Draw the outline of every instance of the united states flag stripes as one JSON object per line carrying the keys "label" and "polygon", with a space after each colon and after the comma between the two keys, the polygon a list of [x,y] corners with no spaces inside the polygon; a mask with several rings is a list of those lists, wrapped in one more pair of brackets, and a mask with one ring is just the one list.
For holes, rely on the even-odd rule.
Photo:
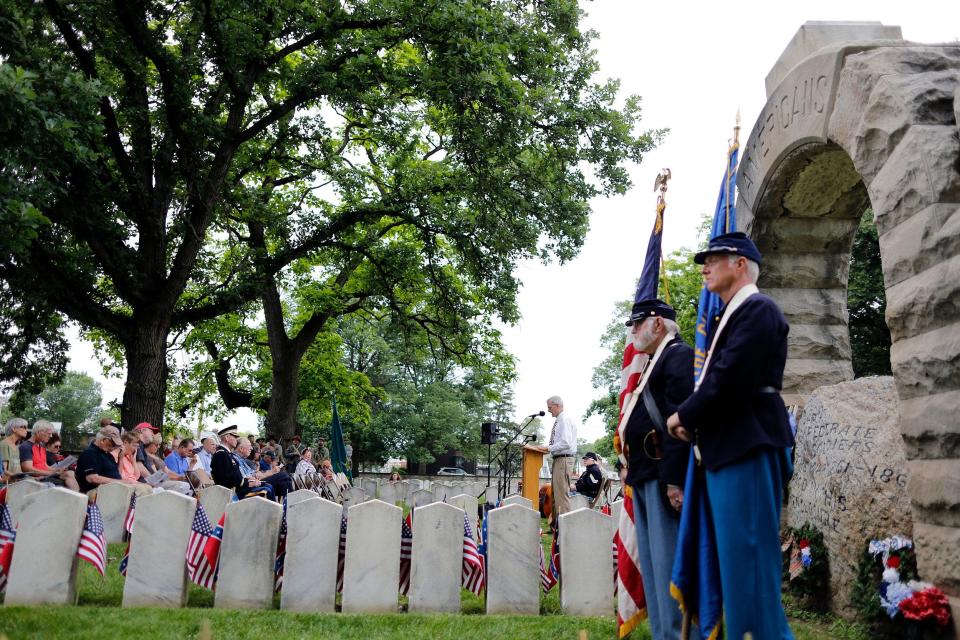
{"label": "united states flag stripes", "polygon": [[0,503],[0,592],[5,591],[11,563],[16,534],[14,524],[8,507],[4,504]]}
{"label": "united states flag stripes", "polygon": [[106,568],[106,546],[103,521],[100,509],[94,502],[87,506],[87,514],[76,556],[88,562],[103,576]]}
{"label": "united states flag stripes", "polygon": [[124,528],[126,537],[129,538],[132,534],[135,516],[136,502],[136,492],[131,497],[130,503],[124,524]]}
{"label": "united states flag stripes", "polygon": [[402,595],[407,595],[409,590],[410,583],[412,542],[413,537],[411,516],[412,511],[402,520],[401,533],[400,562],[400,577],[399,590]]}
{"label": "united states flag stripes", "polygon": [[341,519],[340,537],[338,551],[337,578],[337,593],[342,592],[343,588],[346,543],[347,531],[347,520],[346,515],[343,515]]}
{"label": "united states flag stripes", "polygon": [[464,513],[464,531],[462,573],[462,586],[475,594],[479,595],[485,586],[483,562],[473,535],[468,516]]}
{"label": "united states flag stripes", "polygon": [[284,496],[283,503],[283,510],[278,539],[275,563],[275,590],[280,591],[282,586],[285,558],[285,551],[287,532],[287,500]]}
{"label": "united states flag stripes", "polygon": [[220,545],[223,538],[223,528],[225,524],[225,512],[221,517],[217,527],[212,526],[202,506],[198,503],[191,529],[186,555],[187,568],[191,581],[205,588],[213,590],[215,587],[219,558]]}

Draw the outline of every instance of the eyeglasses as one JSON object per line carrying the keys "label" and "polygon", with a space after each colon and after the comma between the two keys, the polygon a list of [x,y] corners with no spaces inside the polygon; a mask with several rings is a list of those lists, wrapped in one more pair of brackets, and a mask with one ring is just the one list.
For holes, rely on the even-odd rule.
{"label": "eyeglasses", "polygon": [[49,448],[58,450],[61,449],[61,445],[59,444],[55,444],[57,445],[53,445]]}

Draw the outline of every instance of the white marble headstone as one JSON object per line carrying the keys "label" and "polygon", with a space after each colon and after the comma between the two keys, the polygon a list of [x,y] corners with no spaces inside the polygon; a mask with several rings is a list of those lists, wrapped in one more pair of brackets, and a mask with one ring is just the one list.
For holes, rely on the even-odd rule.
{"label": "white marble headstone", "polygon": [[504,498],[501,506],[506,506],[515,504],[523,506],[530,509],[533,509],[533,504],[531,500],[522,496],[518,495],[511,495]]}
{"label": "white marble headstone", "polygon": [[177,608],[186,605],[188,592],[188,576],[185,559],[187,546],[197,505],[196,500],[175,492],[166,491],[138,498],[126,580],[124,584],[122,606],[127,607],[164,607]]}
{"label": "white marble headstone", "polygon": [[319,497],[317,493],[311,490],[303,489],[299,489],[288,493],[286,497],[288,509],[290,505],[314,498]]}
{"label": "white marble headstone", "polygon": [[611,517],[587,508],[583,508],[559,516],[559,525],[561,533],[559,539],[560,555],[562,563],[560,601],[564,614],[583,616],[603,616],[612,614],[613,588],[613,576],[612,548],[613,522]]}
{"label": "white marble headstone", "polygon": [[476,526],[475,523],[478,516],[478,504],[477,500],[474,496],[466,494],[461,494],[448,499],[448,503],[462,509],[468,516],[470,519],[471,525],[475,530]]}
{"label": "white marble headstone", "polygon": [[397,488],[395,483],[385,482],[379,486],[379,499],[388,504],[395,504],[399,498],[397,495]]}
{"label": "white marble headstone", "polygon": [[258,496],[244,499],[227,506],[214,606],[218,608],[263,609],[272,607],[275,580],[274,568],[282,509],[280,504]]}
{"label": "white marble headstone", "polygon": [[425,490],[418,490],[413,492],[411,499],[414,507],[425,506],[434,502],[434,495],[431,491]]}
{"label": "white marble headstone", "polygon": [[584,508],[589,508],[589,502],[587,498],[581,494],[578,494],[570,496],[570,512]]}
{"label": "white marble headstone", "polygon": [[350,488],[341,492],[343,504],[348,507],[360,504],[367,500],[368,498],[367,494],[359,488],[355,487]]}
{"label": "white marble headstone", "polygon": [[396,613],[398,606],[400,547],[402,509],[377,500],[349,507],[344,574],[342,613]]}
{"label": "white marble headstone", "polygon": [[460,613],[460,591],[462,567],[462,554],[464,535],[464,512],[453,504],[435,503],[415,509],[413,519],[415,532],[412,548],[412,564],[409,595],[409,608],[411,612],[435,612]]}
{"label": "white marble headstone", "polygon": [[100,509],[104,523],[104,534],[107,543],[117,543],[123,540],[125,520],[129,510],[130,500],[135,488],[131,485],[120,483],[111,483],[98,487],[96,497],[96,503]]}
{"label": "white marble headstone", "polygon": [[435,502],[442,502],[447,495],[448,487],[444,484],[436,482],[432,484],[431,491]]}
{"label": "white marble headstone", "polygon": [[77,550],[86,517],[88,500],[86,495],[62,488],[53,488],[34,493],[24,498],[20,506],[18,533],[14,548],[4,605],[76,605]]}
{"label": "white marble headstone", "polygon": [[486,612],[490,614],[510,614],[537,615],[539,611],[539,513],[516,503],[492,510],[488,514],[488,565]]}
{"label": "white marble headstone", "polygon": [[30,478],[25,478],[17,482],[8,485],[7,490],[7,505],[12,519],[15,524],[19,521],[19,515],[26,497],[40,491],[51,488],[47,485],[36,481]]}
{"label": "white marble headstone", "polygon": [[335,603],[339,540],[342,508],[339,504],[320,498],[315,493],[312,498],[292,503],[288,501],[287,516],[287,537],[283,582],[280,609],[307,612],[334,612]]}
{"label": "white marble headstone", "polygon": [[203,506],[207,516],[214,524],[219,521],[227,506],[232,501],[235,491],[219,485],[212,485],[202,490],[199,497],[199,502]]}

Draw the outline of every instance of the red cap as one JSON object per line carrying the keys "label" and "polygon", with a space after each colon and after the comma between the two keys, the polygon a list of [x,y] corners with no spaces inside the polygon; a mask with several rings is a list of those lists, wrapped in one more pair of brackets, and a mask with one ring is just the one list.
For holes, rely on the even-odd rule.
{"label": "red cap", "polygon": [[134,427],[134,430],[139,430],[146,429],[150,430],[154,432],[158,432],[161,430],[147,422],[141,422]]}

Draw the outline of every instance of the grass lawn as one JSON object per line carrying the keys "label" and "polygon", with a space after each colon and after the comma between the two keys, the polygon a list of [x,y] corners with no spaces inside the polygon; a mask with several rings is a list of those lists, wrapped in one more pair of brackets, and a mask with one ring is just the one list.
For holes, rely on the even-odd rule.
{"label": "grass lawn", "polygon": [[[79,607],[0,607],[0,639],[15,640],[60,638],[100,640],[128,639],[137,640],[197,638],[201,640],[224,639],[272,640],[302,638],[383,640],[421,638],[444,640],[510,640],[514,638],[552,640],[590,638],[615,638],[615,617],[585,618],[560,615],[558,588],[541,595],[541,616],[483,616],[483,599],[463,591],[461,615],[425,615],[402,613],[387,615],[297,614],[278,611],[279,597],[275,598],[274,609],[266,611],[226,611],[213,609],[213,592],[191,585],[187,609],[121,609],[123,582],[117,567],[125,545],[110,545],[107,576],[102,579],[88,563],[81,562],[79,574]],[[866,638],[859,629],[828,618],[803,615],[804,619],[791,618],[791,624],[798,640],[831,639],[862,640]],[[636,640],[647,640],[650,634],[643,625],[630,637]]]}

